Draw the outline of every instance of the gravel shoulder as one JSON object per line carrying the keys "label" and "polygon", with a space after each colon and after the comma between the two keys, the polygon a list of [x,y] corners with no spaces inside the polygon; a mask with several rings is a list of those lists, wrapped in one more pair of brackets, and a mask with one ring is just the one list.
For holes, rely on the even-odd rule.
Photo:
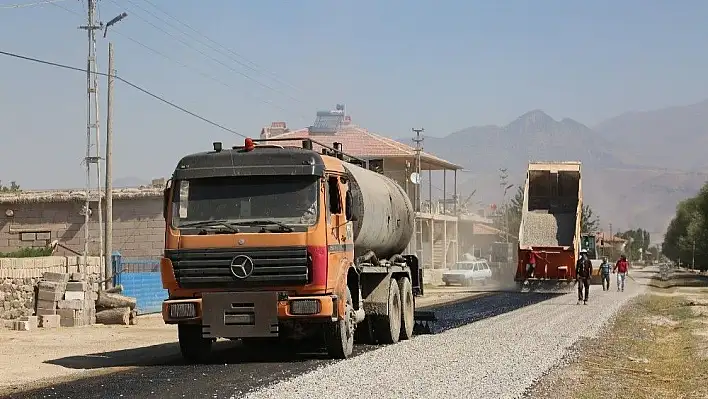
{"label": "gravel shoulder", "polygon": [[[131,326],[117,326],[97,325],[49,330],[41,329],[26,332],[9,330],[0,328],[0,396],[11,394],[15,392],[108,373],[122,371],[138,367],[164,363],[172,358],[179,359],[176,325],[164,325],[160,314],[139,316],[138,324]],[[417,300],[417,306],[422,309],[457,301],[461,301],[481,294],[468,292],[458,287],[441,288],[435,287],[426,291],[426,296]]]}
{"label": "gravel shoulder", "polygon": [[295,398],[327,397],[332,399],[339,398],[401,397],[414,398],[516,398],[522,396],[535,382],[566,357],[575,343],[584,338],[596,338],[605,323],[628,301],[645,291],[645,285],[630,284],[624,292],[603,292],[599,286],[592,286],[589,305],[576,305],[577,293],[562,295],[543,302],[435,335],[417,337],[412,340],[365,353],[357,357],[325,366],[300,376],[249,393],[243,397],[248,399],[282,397]]}
{"label": "gravel shoulder", "polygon": [[601,341],[594,339],[583,339],[574,346],[565,366],[555,368],[528,391],[527,398],[607,398],[611,397],[642,398],[708,398],[704,377],[708,372],[708,278],[698,279],[691,273],[678,271],[668,280],[648,280],[646,293],[636,298],[604,329]]}

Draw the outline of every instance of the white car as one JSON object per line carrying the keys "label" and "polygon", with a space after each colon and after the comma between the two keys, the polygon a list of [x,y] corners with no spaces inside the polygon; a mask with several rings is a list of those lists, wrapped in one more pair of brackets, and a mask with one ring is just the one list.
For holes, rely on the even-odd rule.
{"label": "white car", "polygon": [[477,259],[475,260],[471,260],[459,261],[449,270],[443,273],[442,279],[445,285],[458,284],[465,286],[470,286],[476,283],[486,284],[487,280],[492,278],[492,272],[486,260],[482,259]]}

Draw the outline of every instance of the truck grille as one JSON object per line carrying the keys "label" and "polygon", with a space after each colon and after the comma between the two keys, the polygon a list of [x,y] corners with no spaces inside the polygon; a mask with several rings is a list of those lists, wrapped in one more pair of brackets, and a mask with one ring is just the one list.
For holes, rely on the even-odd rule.
{"label": "truck grille", "polygon": [[[172,263],[177,283],[184,288],[244,288],[262,286],[308,284],[311,275],[308,259],[308,254],[305,247],[290,247],[288,248],[252,248],[241,250],[207,249],[194,249],[166,250],[165,255]],[[252,273],[243,279],[236,276],[244,273],[237,268],[236,273],[232,272],[232,262],[238,256],[247,256],[253,261]],[[245,258],[241,257],[238,263]]]}

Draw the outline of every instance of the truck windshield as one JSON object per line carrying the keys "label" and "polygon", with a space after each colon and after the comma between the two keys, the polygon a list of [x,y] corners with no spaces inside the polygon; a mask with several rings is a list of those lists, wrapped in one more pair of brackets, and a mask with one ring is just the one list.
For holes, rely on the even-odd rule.
{"label": "truck windshield", "polygon": [[255,225],[271,224],[280,225],[313,225],[318,217],[319,189],[319,178],[315,176],[279,176],[251,177],[214,177],[175,181],[172,202],[172,225],[176,228],[198,225],[202,222],[217,221],[219,225],[237,224],[241,226],[248,225],[250,221]]}

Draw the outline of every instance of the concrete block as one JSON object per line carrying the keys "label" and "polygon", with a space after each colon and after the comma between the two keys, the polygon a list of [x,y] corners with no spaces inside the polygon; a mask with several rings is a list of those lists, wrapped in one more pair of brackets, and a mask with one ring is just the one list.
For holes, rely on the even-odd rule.
{"label": "concrete block", "polygon": [[73,291],[69,291],[65,292],[64,297],[67,300],[81,300],[81,301],[85,300],[85,295],[86,293],[82,291],[81,292]]}
{"label": "concrete block", "polygon": [[57,305],[57,301],[53,300],[44,300],[40,298],[36,301],[37,305],[37,308],[48,309],[56,309]]}
{"label": "concrete block", "polygon": [[79,310],[84,308],[85,301],[76,299],[74,300],[62,300],[58,301],[57,306],[57,308],[61,310],[68,309]]}
{"label": "concrete block", "polygon": [[36,314],[41,317],[46,316],[51,316],[56,315],[56,309],[49,309],[37,308]]}
{"label": "concrete block", "polygon": [[20,321],[24,321],[29,323],[30,330],[31,329],[35,329],[38,327],[39,323],[38,316],[23,316],[18,320]]}
{"label": "concrete block", "polygon": [[17,320],[19,321],[14,321],[13,329],[19,331],[30,331],[31,327],[29,323],[29,321],[21,321]]}
{"label": "concrete block", "polygon": [[70,281],[73,282],[85,281],[85,277],[83,273],[77,272],[73,272],[75,273],[71,273],[70,277]]}
{"label": "concrete block", "polygon": [[88,284],[84,281],[76,281],[74,282],[68,282],[66,286],[66,291],[69,292],[69,291],[76,292],[83,292],[88,290]]}
{"label": "concrete block", "polygon": [[83,319],[79,318],[61,318],[60,322],[60,326],[63,327],[75,327],[85,325],[85,323]]}
{"label": "concrete block", "polygon": [[69,274],[65,273],[48,272],[44,272],[46,273],[43,273],[42,278],[44,281],[48,281],[62,283],[67,283],[69,279]]}
{"label": "concrete block", "polygon": [[64,295],[63,291],[48,291],[40,289],[38,292],[37,296],[38,300],[51,301],[56,301],[61,300]]}
{"label": "concrete block", "polygon": [[49,291],[60,292],[64,292],[66,287],[66,283],[59,282],[45,281],[39,281],[38,286],[39,290]]}
{"label": "concrete block", "polygon": [[53,315],[40,315],[39,319],[39,323],[40,327],[45,328],[56,328],[60,326],[60,316],[55,314]]}
{"label": "concrete block", "polygon": [[89,299],[95,302],[98,298],[98,292],[96,291],[90,291],[87,295],[88,299]]}
{"label": "concrete block", "polygon": [[36,236],[37,240],[50,240],[51,238],[51,232],[38,232],[40,233],[36,233]]}

